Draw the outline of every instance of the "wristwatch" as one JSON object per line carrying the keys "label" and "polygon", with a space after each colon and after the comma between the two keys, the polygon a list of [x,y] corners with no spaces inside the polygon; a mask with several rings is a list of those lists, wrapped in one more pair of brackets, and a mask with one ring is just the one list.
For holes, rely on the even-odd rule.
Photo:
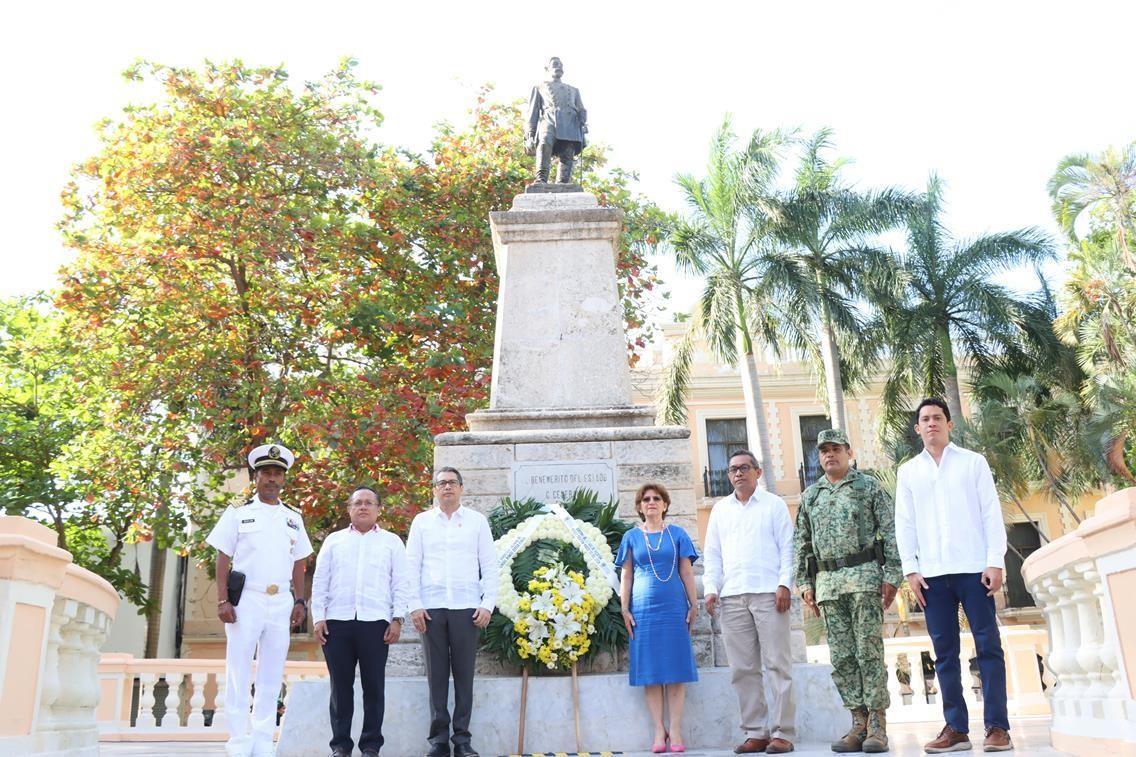
{"label": "wristwatch", "polygon": [[391,623],[392,623],[396,621],[403,625],[404,621],[404,618],[400,616],[397,616],[392,618]]}
{"label": "wristwatch", "polygon": [[294,605],[303,605],[306,610],[307,605],[306,600],[302,598],[298,598],[294,601]]}

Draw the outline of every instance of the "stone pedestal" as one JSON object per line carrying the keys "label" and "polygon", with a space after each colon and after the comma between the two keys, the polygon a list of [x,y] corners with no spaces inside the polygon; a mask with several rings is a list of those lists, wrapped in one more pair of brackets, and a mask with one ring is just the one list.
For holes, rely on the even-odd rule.
{"label": "stone pedestal", "polygon": [[581,191],[525,193],[516,197],[511,210],[491,213],[490,221],[500,279],[490,406],[467,416],[468,432],[445,433],[435,437],[435,465],[459,468],[465,481],[465,503],[486,512],[506,496],[525,496],[517,487],[519,477],[547,464],[546,479],[564,481],[557,494],[579,486],[619,497],[622,517],[634,518],[634,491],[649,480],[665,485],[673,498],[668,517],[697,538],[695,506],[687,427],[655,427],[653,407],[632,405],[622,309],[616,283],[615,260],[623,213],[618,209],[599,207],[594,197]]}
{"label": "stone pedestal", "polygon": [[[629,686],[626,674],[579,676],[581,743],[584,750],[639,752],[650,746],[652,733],[651,721],[640,690]],[[684,721],[687,747],[695,750],[728,749],[742,738],[738,705],[728,669],[699,670],[699,681],[687,685]],[[516,753],[520,689],[519,677],[475,677],[471,729],[474,745],[484,756]],[[531,677],[529,682],[525,753],[565,751],[576,753],[569,676]],[[793,671],[797,737],[799,743],[827,742],[840,737],[849,723],[832,683],[829,665],[796,664]],[[277,757],[322,757],[327,754],[330,729],[328,718],[329,682],[325,680],[294,682],[281,729]],[[411,755],[424,753],[429,725],[428,692],[425,678],[388,677],[386,683],[383,754]],[[353,736],[357,739],[361,728],[362,702],[357,682]]]}

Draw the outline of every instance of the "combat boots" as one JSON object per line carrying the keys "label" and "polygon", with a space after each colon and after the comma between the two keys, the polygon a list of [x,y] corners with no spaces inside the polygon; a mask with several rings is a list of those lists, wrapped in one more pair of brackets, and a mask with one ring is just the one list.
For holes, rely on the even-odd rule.
{"label": "combat boots", "polygon": [[878,753],[887,752],[889,748],[886,730],[886,710],[871,710],[868,719],[867,736],[862,743],[864,753]]}
{"label": "combat boots", "polygon": [[853,722],[849,731],[839,740],[832,743],[830,748],[834,752],[843,753],[860,752],[868,731],[868,713],[865,707],[859,707],[851,711]]}

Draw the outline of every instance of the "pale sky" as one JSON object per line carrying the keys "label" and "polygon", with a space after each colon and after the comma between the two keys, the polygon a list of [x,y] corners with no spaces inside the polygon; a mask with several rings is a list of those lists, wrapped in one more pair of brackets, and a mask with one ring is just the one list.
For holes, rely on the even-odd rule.
{"label": "pale sky", "polygon": [[[23,3],[8,9],[0,63],[6,73],[0,135],[5,157],[0,192],[6,231],[0,268],[0,297],[53,287],[57,268],[68,258],[54,226],[60,214],[59,195],[72,164],[96,151],[93,125],[142,93],[118,74],[138,57],[179,65],[238,57],[250,64],[284,64],[295,79],[317,78],[346,54],[360,60],[359,74],[384,86],[377,102],[387,118],[379,136],[386,143],[424,149],[435,121],[461,119],[479,85],[492,81],[502,98],[525,97],[551,54],[564,59],[566,81],[580,88],[589,112],[590,139],[611,145],[615,163],[640,173],[642,191],[666,208],[679,209],[674,173],[703,171],[709,139],[726,112],[732,113],[737,132],[780,126],[833,127],[838,153],[855,159],[846,175],[863,187],[895,184],[921,189],[932,170],[947,180],[948,226],[962,236],[1037,224],[1053,230],[1045,184],[1059,158],[1070,152],[1094,151],[1136,139],[1136,98],[1132,97],[1131,31],[1136,27],[1136,4],[1116,2],[714,2],[668,3],[592,2],[215,2]],[[682,307],[694,291],[663,266]]]}

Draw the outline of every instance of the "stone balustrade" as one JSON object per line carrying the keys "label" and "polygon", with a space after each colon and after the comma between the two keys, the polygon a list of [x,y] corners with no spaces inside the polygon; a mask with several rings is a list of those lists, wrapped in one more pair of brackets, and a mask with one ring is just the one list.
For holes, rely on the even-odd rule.
{"label": "stone balustrade", "polygon": [[[103,695],[98,712],[99,737],[103,741],[199,741],[224,740],[228,736],[224,718],[225,680],[225,661],[221,659],[139,659],[127,654],[105,654],[98,668],[98,681]],[[302,680],[327,678],[328,673],[324,662],[288,661],[285,670],[285,677],[280,696],[285,708],[293,684]]]}
{"label": "stone balustrade", "polygon": [[1136,688],[1136,604],[1126,600],[1136,596],[1136,488],[1128,488],[1099,500],[1094,516],[1083,521],[1078,528],[1035,551],[1021,568],[1024,581],[1047,618],[1049,641],[1048,665],[1057,679],[1052,698],[1052,738],[1054,747],[1078,754],[1136,754],[1136,703],[1132,694]]}
{"label": "stone balustrade", "polygon": [[120,601],[114,588],[102,578],[73,564],[70,553],[56,546],[56,532],[32,520],[14,516],[0,516],[0,754],[92,756],[98,755],[98,731],[95,714],[101,696],[98,678],[99,650],[108,633]]}
{"label": "stone balustrade", "polygon": [[[924,672],[924,652],[929,662],[934,656],[930,636],[892,637],[885,640],[885,659],[891,703],[888,713],[889,723],[942,721],[942,706],[933,669]],[[1047,635],[1043,630],[1024,627],[1001,628],[1002,645],[1006,656],[1008,707],[1011,717],[1045,715],[1051,711],[1045,690],[1054,680],[1040,669],[1039,663],[1048,649]],[[982,713],[980,681],[976,665],[970,667],[970,681],[964,676],[964,698],[971,713]],[[826,644],[807,647],[808,662],[826,664],[830,663],[829,648]],[[968,632],[960,636],[961,656],[965,671],[968,660],[975,657],[973,638]]]}

